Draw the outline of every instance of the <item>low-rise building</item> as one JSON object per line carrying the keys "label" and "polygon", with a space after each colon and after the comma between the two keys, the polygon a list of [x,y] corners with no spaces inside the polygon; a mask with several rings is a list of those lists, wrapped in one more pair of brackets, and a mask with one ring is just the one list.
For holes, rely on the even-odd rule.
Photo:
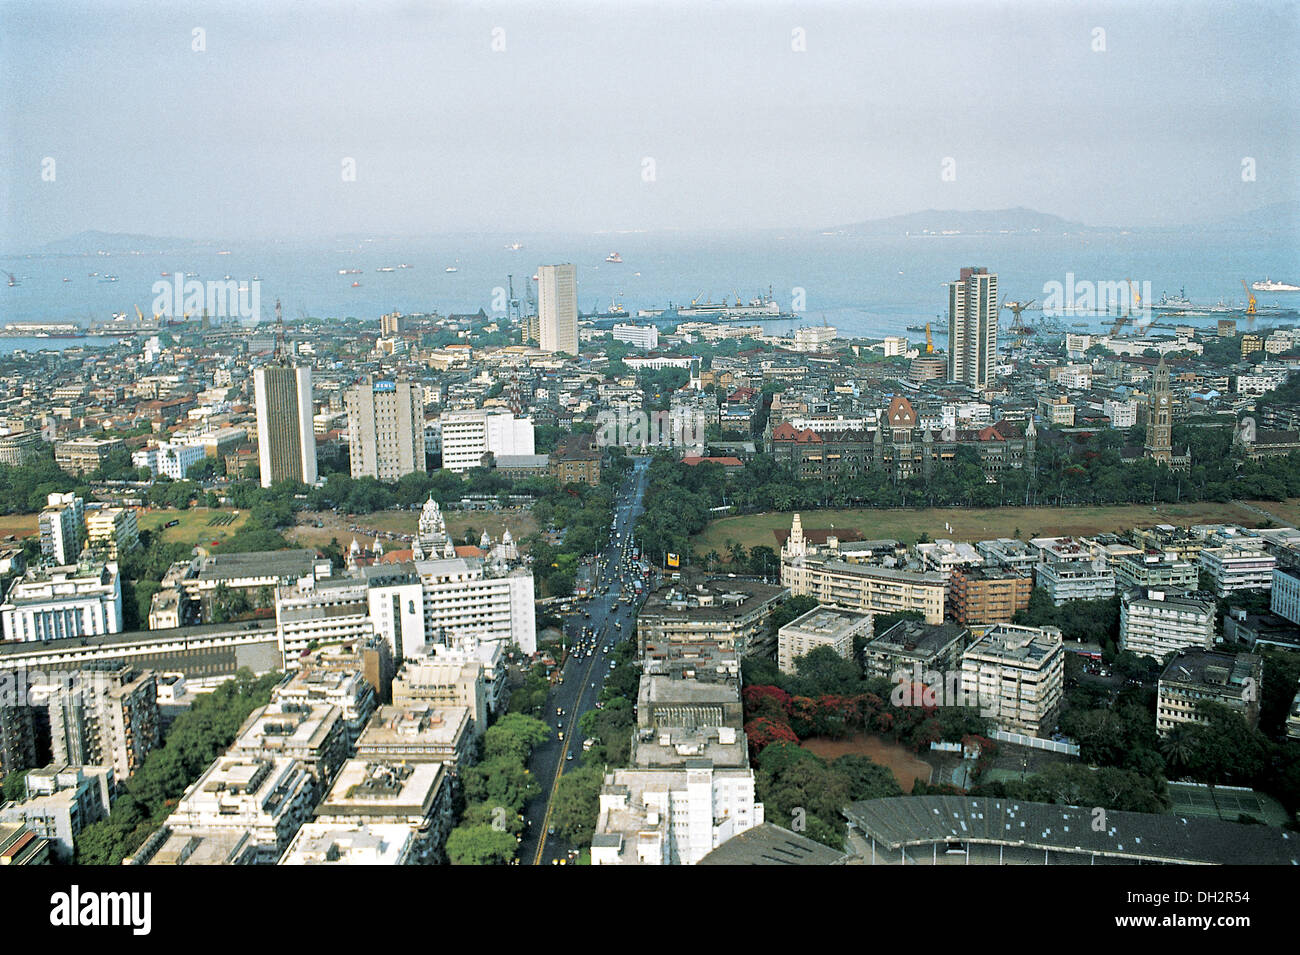
{"label": "low-rise building", "polygon": [[855,639],[861,638],[869,640],[873,633],[873,618],[871,614],[828,607],[817,607],[780,628],[778,635],[778,666],[784,673],[795,673],[797,660],[817,648],[827,646],[844,659],[852,661]]}
{"label": "low-rise building", "polygon": [[1270,590],[1273,580],[1273,573],[1277,564],[1276,557],[1248,544],[1238,544],[1204,548],[1200,553],[1200,566],[1208,575],[1215,595],[1221,598],[1240,590]]}
{"label": "low-rise building", "polygon": [[959,669],[962,652],[971,635],[967,628],[951,623],[931,624],[913,620],[902,620],[876,635],[865,644],[862,653],[864,669],[867,676],[896,681],[903,675],[910,680],[918,673],[932,672],[943,673]]}
{"label": "low-rise building", "polygon": [[1199,568],[1196,563],[1183,559],[1172,553],[1146,552],[1139,555],[1126,554],[1110,560],[1110,565],[1115,575],[1117,589],[1123,591],[1138,588],[1153,588],[1163,590],[1196,591],[1199,584]]}
{"label": "low-rise building", "polygon": [[26,798],[21,801],[5,803],[0,808],[0,822],[22,824],[39,837],[48,840],[52,856],[61,863],[71,863],[74,852],[74,841],[86,827],[109,816],[110,794],[114,787],[112,767],[87,765],[78,767],[53,764],[44,768],[31,770],[25,778]]}
{"label": "low-rise building", "polygon": [[643,652],[648,644],[671,642],[695,643],[707,639],[734,650],[741,657],[751,656],[773,658],[776,650],[776,639],[769,626],[770,617],[778,605],[789,593],[785,588],[752,581],[718,578],[708,580],[692,578],[659,589],[648,597],[637,618],[639,649]]}
{"label": "low-rise building", "polygon": [[1001,730],[1039,737],[1053,731],[1064,690],[1064,646],[1060,631],[1050,627],[1037,628],[999,624],[968,646],[962,655],[962,693],[968,699],[978,699],[982,714],[991,717]]}
{"label": "low-rise building", "polygon": [[949,579],[949,612],[958,623],[965,625],[1011,622],[1017,612],[1027,609],[1033,586],[1033,577],[1022,572],[1009,570],[999,567],[954,568]]}
{"label": "low-rise building", "polygon": [[300,826],[309,819],[317,796],[314,780],[307,768],[292,758],[282,757],[272,759],[244,756],[219,757],[186,791],[165,824],[177,835],[223,831],[232,834],[247,834],[254,847],[253,855],[258,864],[274,864],[282,855]]}
{"label": "low-rise building", "polygon": [[1206,650],[1213,649],[1215,630],[1215,601],[1207,594],[1187,593],[1150,588],[1126,590],[1121,599],[1119,645],[1121,650],[1163,661],[1169,653],[1195,647]]}
{"label": "low-rise building", "polygon": [[1220,704],[1238,712],[1251,727],[1258,726],[1262,676],[1262,658],[1254,654],[1220,652],[1195,649],[1181,652],[1166,666],[1159,678],[1156,717],[1156,728],[1159,735],[1164,736],[1181,724],[1204,724],[1206,720],[1201,711],[1201,703]]}

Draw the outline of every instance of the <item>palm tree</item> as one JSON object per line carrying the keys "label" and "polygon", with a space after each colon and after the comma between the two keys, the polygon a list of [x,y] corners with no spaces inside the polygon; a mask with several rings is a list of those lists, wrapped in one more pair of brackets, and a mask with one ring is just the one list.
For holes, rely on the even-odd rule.
{"label": "palm tree", "polygon": [[1160,751],[1166,759],[1168,774],[1172,778],[1175,774],[1175,770],[1184,770],[1188,768],[1196,752],[1196,742],[1188,728],[1181,725],[1174,728],[1160,743]]}

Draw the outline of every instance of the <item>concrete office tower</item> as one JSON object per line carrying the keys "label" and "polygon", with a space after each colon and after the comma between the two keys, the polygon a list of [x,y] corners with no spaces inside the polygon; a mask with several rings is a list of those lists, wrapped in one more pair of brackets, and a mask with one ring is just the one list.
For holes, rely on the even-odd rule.
{"label": "concrete office tower", "polygon": [[385,481],[393,481],[407,474],[427,471],[426,461],[423,388],[414,382],[367,381],[349,388],[346,396],[352,478],[368,476]]}
{"label": "concrete office tower", "polygon": [[966,384],[975,389],[983,389],[991,385],[995,378],[998,314],[997,274],[989,274],[987,268],[961,268],[960,280],[948,283],[949,301],[949,380]]}
{"label": "concrete office tower", "polygon": [[292,479],[311,485],[317,481],[317,462],[313,423],[312,376],[310,367],[295,367],[285,364],[268,364],[256,369],[254,380],[258,435],[260,478],[262,487],[269,487],[277,481]]}
{"label": "concrete office tower", "polygon": [[539,266],[539,329],[541,349],[548,352],[561,352],[576,356],[578,351],[576,268],[573,264]]}

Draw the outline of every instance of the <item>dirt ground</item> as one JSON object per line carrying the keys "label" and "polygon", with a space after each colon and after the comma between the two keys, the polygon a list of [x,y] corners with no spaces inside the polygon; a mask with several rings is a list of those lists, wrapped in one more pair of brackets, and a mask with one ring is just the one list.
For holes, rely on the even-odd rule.
{"label": "dirt ground", "polygon": [[859,734],[839,740],[816,737],[802,741],[800,745],[829,762],[843,755],[862,755],[887,768],[892,772],[903,791],[910,794],[917,779],[930,782],[932,774],[932,767],[902,746],[883,740],[876,735]]}

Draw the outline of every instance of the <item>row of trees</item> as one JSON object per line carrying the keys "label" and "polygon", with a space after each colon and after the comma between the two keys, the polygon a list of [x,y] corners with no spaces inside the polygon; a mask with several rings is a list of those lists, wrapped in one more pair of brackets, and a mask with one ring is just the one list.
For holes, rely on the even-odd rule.
{"label": "row of trees", "polygon": [[550,726],[538,719],[518,713],[509,713],[484,732],[482,760],[460,773],[466,805],[459,823],[449,835],[446,848],[448,858],[453,865],[484,865],[507,864],[514,858],[519,838],[525,827],[521,813],[526,803],[541,793],[541,788],[526,766],[534,748],[551,737]]}
{"label": "row of trees", "polygon": [[202,695],[188,711],[177,717],[161,747],[150,752],[139,769],[125,782],[125,792],[115,800],[109,818],[86,827],[74,842],[75,860],[80,865],[117,865],[161,825],[185,790],[231,745],[239,728],[253,710],[269,702],[271,690],[281,680],[281,674],[273,672],[257,677],[245,668],[210,694]]}

